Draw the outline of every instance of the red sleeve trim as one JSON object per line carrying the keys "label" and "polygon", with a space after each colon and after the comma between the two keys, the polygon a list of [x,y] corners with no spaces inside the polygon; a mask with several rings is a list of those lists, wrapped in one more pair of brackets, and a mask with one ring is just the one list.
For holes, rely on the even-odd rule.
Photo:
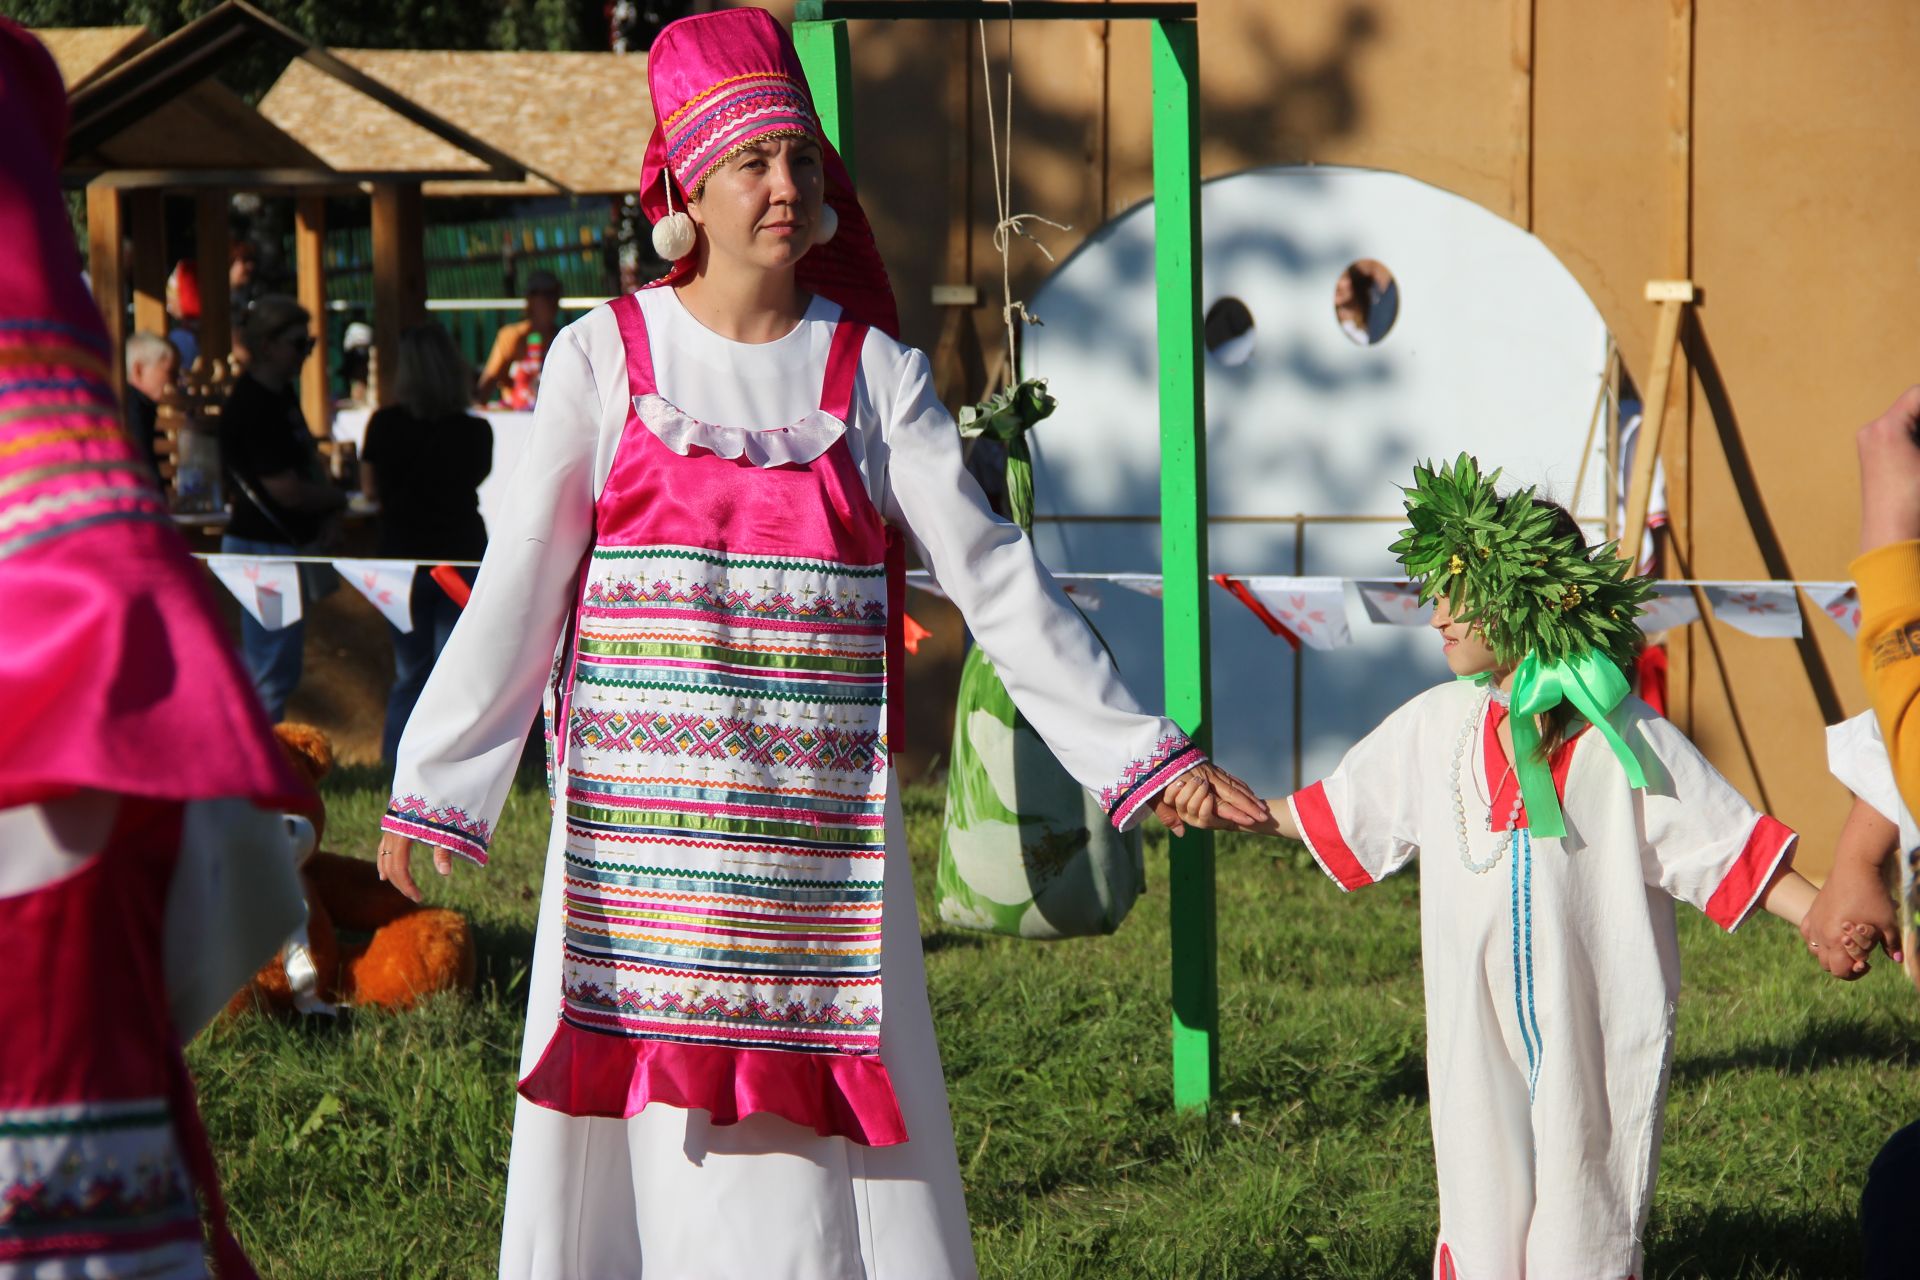
{"label": "red sleeve trim", "polygon": [[1751,915],[1775,873],[1786,859],[1798,834],[1769,815],[1762,815],[1756,823],[1741,853],[1707,903],[1706,914],[1726,931],[1732,932]]}
{"label": "red sleeve trim", "polygon": [[1323,783],[1317,782],[1289,797],[1288,803],[1305,844],[1325,872],[1346,892],[1375,883],[1344,840],[1325,794]]}

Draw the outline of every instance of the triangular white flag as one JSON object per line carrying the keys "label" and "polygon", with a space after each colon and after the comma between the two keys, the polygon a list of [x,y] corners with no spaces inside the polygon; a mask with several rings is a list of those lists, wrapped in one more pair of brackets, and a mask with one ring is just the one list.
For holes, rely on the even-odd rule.
{"label": "triangular white flag", "polygon": [[1430,607],[1420,602],[1418,588],[1403,580],[1356,579],[1355,583],[1370,621],[1376,624],[1407,626],[1425,626],[1431,619]]}
{"label": "triangular white flag", "polygon": [[1307,645],[1320,650],[1330,650],[1351,645],[1352,637],[1346,613],[1343,579],[1328,577],[1251,576],[1238,579],[1272,614]]}
{"label": "triangular white flag", "polygon": [[1762,638],[1799,638],[1802,634],[1801,615],[1792,585],[1767,582],[1708,585],[1705,589],[1716,619],[1744,633]]}
{"label": "triangular white flag", "polygon": [[1640,629],[1646,634],[1653,635],[1684,626],[1698,620],[1700,616],[1698,605],[1690,587],[1683,583],[1658,582],[1653,585],[1653,593],[1643,604],[1637,622]]}
{"label": "triangular white flag", "polygon": [[1861,622],[1861,608],[1857,590],[1853,582],[1811,582],[1800,585],[1813,602],[1850,637],[1857,637]]}
{"label": "triangular white flag", "polygon": [[360,592],[397,629],[404,634],[412,631],[410,596],[417,566],[411,561],[337,559],[332,565],[343,579]]}
{"label": "triangular white flag", "polygon": [[209,567],[251,616],[269,631],[280,630],[301,620],[302,603],[297,564],[283,560],[266,560],[248,556],[220,554],[207,557]]}

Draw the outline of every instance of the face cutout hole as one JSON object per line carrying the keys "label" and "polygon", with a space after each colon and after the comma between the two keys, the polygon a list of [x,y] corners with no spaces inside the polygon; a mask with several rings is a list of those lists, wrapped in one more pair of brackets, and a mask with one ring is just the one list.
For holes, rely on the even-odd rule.
{"label": "face cutout hole", "polygon": [[1209,307],[1204,317],[1203,336],[1206,349],[1224,365],[1234,367],[1244,365],[1252,356],[1256,342],[1254,320],[1248,307],[1236,297],[1228,296],[1219,299]]}
{"label": "face cutout hole", "polygon": [[1362,258],[1350,263],[1336,279],[1334,286],[1334,316],[1343,334],[1356,345],[1371,346],[1383,342],[1397,319],[1398,301],[1397,283],[1392,273],[1383,263],[1371,258]]}

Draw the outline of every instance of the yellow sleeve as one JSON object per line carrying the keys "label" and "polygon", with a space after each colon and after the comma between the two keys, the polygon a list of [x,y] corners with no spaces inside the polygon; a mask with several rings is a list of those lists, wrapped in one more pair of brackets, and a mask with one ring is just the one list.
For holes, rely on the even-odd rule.
{"label": "yellow sleeve", "polygon": [[1911,812],[1920,812],[1920,540],[1889,544],[1862,555],[1851,566],[1861,603],[1862,616],[1858,642],[1862,674],[1874,705],[1902,798]]}
{"label": "yellow sleeve", "polygon": [[491,384],[502,378],[516,356],[522,339],[530,328],[530,322],[521,321],[501,326],[497,332],[495,342],[482,373],[482,382]]}

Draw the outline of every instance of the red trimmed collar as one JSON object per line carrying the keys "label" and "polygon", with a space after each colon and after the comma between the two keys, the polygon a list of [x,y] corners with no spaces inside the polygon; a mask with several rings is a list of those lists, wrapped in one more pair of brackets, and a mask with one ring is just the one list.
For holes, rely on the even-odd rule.
{"label": "red trimmed collar", "polygon": [[[1507,817],[1514,802],[1519,784],[1517,776],[1510,768],[1497,731],[1508,715],[1506,706],[1493,700],[1489,704],[1483,732],[1483,772],[1488,793],[1491,797],[1492,824],[1490,829],[1496,831],[1506,830]],[[1567,780],[1574,748],[1589,726],[1582,724],[1577,732],[1561,744],[1553,753],[1549,762],[1556,793],[1564,810]],[[1519,825],[1528,825],[1524,805],[1520,809]]]}

